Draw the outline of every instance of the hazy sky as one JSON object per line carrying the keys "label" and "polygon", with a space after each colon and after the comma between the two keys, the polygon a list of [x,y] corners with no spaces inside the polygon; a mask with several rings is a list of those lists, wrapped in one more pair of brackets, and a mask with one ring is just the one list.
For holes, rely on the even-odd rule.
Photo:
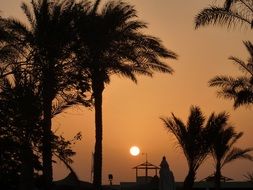
{"label": "hazy sky", "polygon": [[[245,29],[228,30],[222,27],[207,27],[196,30],[194,28],[194,17],[201,9],[211,4],[213,0],[127,0],[130,4],[135,5],[140,19],[148,23],[149,28],[145,32],[160,38],[166,47],[176,52],[180,56],[177,61],[167,61],[175,70],[174,75],[157,74],[152,78],[140,77],[137,85],[126,79],[113,77],[111,84],[107,86],[104,95],[104,132],[103,145],[104,149],[103,156],[103,182],[108,183],[108,174],[113,173],[115,182],[135,180],[135,171],[131,168],[145,161],[145,156],[132,157],[129,153],[130,146],[135,145],[139,146],[141,151],[148,154],[148,161],[158,166],[163,156],[165,155],[177,181],[182,181],[186,175],[187,167],[185,159],[181,151],[175,148],[175,140],[165,129],[159,117],[164,116],[170,116],[171,112],[185,121],[189,114],[190,105],[199,105],[207,117],[214,111],[217,113],[223,111],[229,112],[231,117],[231,123],[236,126],[236,131],[243,131],[244,135],[237,146],[246,147],[253,146],[252,136],[253,132],[253,125],[252,108],[241,108],[234,110],[232,106],[232,101],[217,98],[216,89],[208,87],[207,81],[216,75],[221,74],[236,75],[240,74],[237,67],[227,59],[232,55],[246,60],[248,56],[242,41],[252,39],[252,31]],[[90,181],[91,156],[94,146],[94,111],[85,109],[74,108],[54,119],[53,124],[57,133],[69,138],[73,137],[77,132],[81,131],[84,139],[73,146],[77,153],[73,167],[81,179]],[[225,167],[222,174],[240,181],[246,172],[252,171],[252,163],[245,161],[237,161]],[[13,16],[25,20],[19,8],[21,0],[0,0],[0,8],[3,16]],[[197,180],[202,179],[214,171],[212,159],[208,159],[200,168],[197,175]],[[63,178],[68,173],[63,164],[57,164],[54,168],[54,175],[55,179]]]}

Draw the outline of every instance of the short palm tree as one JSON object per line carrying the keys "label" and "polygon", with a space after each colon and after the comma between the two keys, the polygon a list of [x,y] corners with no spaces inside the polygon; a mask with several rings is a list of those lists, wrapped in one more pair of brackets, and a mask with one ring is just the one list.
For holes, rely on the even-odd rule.
{"label": "short palm tree", "polygon": [[218,25],[227,26],[228,28],[233,27],[239,26],[240,27],[243,25],[247,26],[251,28],[253,27],[253,1],[251,0],[224,0],[224,4],[223,7],[211,6],[207,8],[205,8],[196,16],[195,21],[195,27],[198,28],[202,26],[211,25]]}
{"label": "short palm tree", "polygon": [[221,175],[221,170],[224,166],[233,161],[240,159],[245,159],[253,161],[253,157],[248,153],[252,151],[253,151],[253,148],[248,148],[242,149],[234,147],[235,143],[242,137],[243,133],[236,133],[233,127],[231,126],[222,126],[219,131],[216,135],[212,149],[212,155],[216,165],[215,178],[216,189],[220,189],[220,184],[222,173]]}
{"label": "short palm tree", "polygon": [[41,118],[42,111],[41,110],[41,101],[37,87],[36,89],[36,84],[35,79],[25,72],[20,70],[19,68],[16,68],[14,73],[10,76],[1,79],[0,88],[0,101],[1,105],[0,110],[1,111],[0,118],[0,128],[1,134],[0,139],[2,140],[9,139],[11,143],[16,145],[10,148],[6,147],[5,150],[11,153],[16,152],[17,155],[19,155],[16,159],[21,162],[21,171],[19,189],[22,190],[30,190],[34,189],[34,169],[33,150],[33,146],[37,145],[40,139],[37,135],[40,130],[39,126]]}
{"label": "short palm tree", "polygon": [[182,120],[178,118],[173,114],[170,118],[161,118],[167,130],[175,136],[179,145],[183,152],[187,160],[188,166],[188,173],[184,181],[184,189],[191,189],[193,188],[196,172],[207,156],[210,153],[214,137],[213,133],[214,134],[218,127],[216,126],[223,126],[226,122],[226,117],[227,117],[225,113],[221,113],[217,115],[213,113],[208,119],[205,125],[205,118],[199,107],[191,107],[190,112],[187,123],[185,125]]}
{"label": "short palm tree", "polygon": [[244,76],[237,77],[223,76],[217,76],[210,80],[209,83],[210,86],[219,87],[221,91],[218,91],[218,95],[227,99],[232,99],[234,102],[234,107],[236,108],[243,105],[252,105],[253,103],[253,46],[251,42],[243,42],[246,47],[250,56],[250,57],[246,63],[242,60],[235,57],[230,57],[230,58],[234,63],[238,65],[241,70],[244,74]]}
{"label": "short palm tree", "polygon": [[97,189],[101,186],[102,174],[102,131],[103,127],[102,116],[102,95],[105,88],[105,85],[110,83],[111,75],[115,74],[124,77],[128,78],[137,83],[136,75],[140,74],[149,76],[153,76],[153,71],[157,71],[165,73],[171,73],[173,72],[172,68],[162,61],[161,58],[177,58],[176,54],[166,49],[161,43],[159,39],[142,33],[141,29],[146,28],[146,24],[136,19],[137,15],[136,11],[132,5],[119,1],[110,1],[104,5],[101,9],[98,9],[99,3],[101,1],[97,0],[89,10],[84,10],[80,15],[78,20],[76,21],[78,37],[78,48],[76,49],[76,53],[79,60],[76,65],[77,71],[82,76],[91,78],[89,82],[92,89],[92,99],[94,100],[95,114],[95,120],[96,138],[94,158],[94,175],[93,182]]}
{"label": "short palm tree", "polygon": [[[34,174],[34,170],[41,170],[40,163],[42,153],[41,152],[41,146],[43,133],[42,126],[42,103],[37,78],[31,75],[29,70],[27,71],[21,68],[20,64],[13,68],[12,74],[1,78],[0,83],[0,139],[1,159],[3,159],[1,168],[0,177],[1,181],[8,177],[8,182],[4,183],[14,186],[17,190],[18,185],[20,190],[33,190],[35,185]],[[62,136],[53,135],[52,148],[53,154],[59,158],[69,169],[72,169],[69,164],[73,162],[71,158],[76,153],[71,150],[71,144],[82,137],[79,133],[75,138],[70,141],[66,141]],[[69,97],[67,101],[59,101],[61,102],[54,101],[52,115],[54,116],[60,113],[71,105],[71,103],[76,104],[75,97],[71,100]],[[8,159],[8,154],[11,159],[10,160],[14,159],[12,164],[4,159]],[[18,177],[20,179],[14,179],[14,176]],[[10,189],[10,186],[4,188]]]}

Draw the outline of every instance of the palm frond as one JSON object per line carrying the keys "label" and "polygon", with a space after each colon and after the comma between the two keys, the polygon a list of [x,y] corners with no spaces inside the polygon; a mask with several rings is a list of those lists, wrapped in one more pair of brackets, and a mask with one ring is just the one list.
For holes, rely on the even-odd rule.
{"label": "palm frond", "polygon": [[251,42],[249,41],[245,41],[243,42],[247,50],[251,57],[253,57],[253,46]]}
{"label": "palm frond", "polygon": [[228,76],[217,76],[215,77],[208,82],[210,87],[217,87],[215,86],[219,87],[224,88],[224,87],[233,86],[233,84],[234,84],[236,80],[232,77]]}
{"label": "palm frond", "polygon": [[238,132],[240,133],[234,133],[233,137],[229,143],[228,145],[230,149],[231,148],[232,148],[237,141],[243,136],[243,132]]}
{"label": "palm frond", "polygon": [[253,156],[250,155],[249,152],[253,151],[253,148],[242,149],[238,148],[233,148],[226,156],[226,157],[223,162],[222,165],[223,166],[229,163],[238,159],[244,159],[248,160],[253,161]]}
{"label": "palm frond", "polygon": [[137,12],[134,7],[135,6],[130,5],[127,3],[120,1],[109,1],[104,7],[101,14],[106,20],[110,20],[114,18],[118,18],[113,21],[117,21],[115,23],[113,22],[111,23],[116,25],[111,25],[120,27],[124,26],[127,22],[137,17]]}
{"label": "palm frond", "polygon": [[[28,27],[23,23],[16,19],[10,18],[7,19],[8,24],[8,28],[11,30],[13,35],[15,35],[17,42],[19,42],[19,43],[24,41],[28,39],[29,39],[29,38],[32,34]],[[16,33],[18,34],[15,34]]]}
{"label": "palm frond", "polygon": [[228,9],[229,11],[231,7],[235,0],[226,0],[224,4],[224,9],[228,11]]}
{"label": "palm frond", "polygon": [[205,118],[203,114],[198,106],[192,106],[190,109],[190,116],[188,118],[187,124],[187,128],[188,132],[189,132],[196,135],[195,133],[197,133],[201,131],[201,128],[203,128],[203,123],[204,125]]}
{"label": "palm frond", "polygon": [[159,40],[158,38],[146,35],[142,35],[140,36],[142,40],[141,42],[140,40],[141,45],[142,43],[145,48],[145,46],[151,50],[152,50],[158,55],[164,58],[168,58],[175,59],[177,58],[177,54],[173,52],[168,50],[162,45],[161,44],[160,38]]}
{"label": "palm frond", "polygon": [[[244,18],[243,16],[228,10],[224,8],[214,7],[216,6],[211,6],[211,7],[203,9],[195,18],[195,27],[196,29],[202,26],[213,25],[219,25],[223,26],[225,25],[229,28],[233,26],[235,27],[237,23],[238,24],[240,25],[245,24],[251,27],[251,20],[248,20],[248,18]],[[228,7],[230,6],[228,5],[227,5]]]}
{"label": "palm frond", "polygon": [[221,161],[226,155],[230,148],[228,144],[235,134],[234,129],[233,127],[230,127],[227,125],[224,126],[222,125],[214,127],[217,128],[215,131],[214,141],[213,142],[212,153],[214,160],[219,161]]}
{"label": "palm frond", "polygon": [[28,5],[29,4],[27,4],[23,2],[21,5],[21,8],[26,16],[31,26],[34,27],[35,25],[35,20],[32,12],[31,11],[31,10]]}
{"label": "palm frond", "polygon": [[185,144],[183,140],[184,139],[186,138],[186,134],[187,134],[186,128],[182,121],[176,117],[174,116],[176,115],[172,114],[172,117],[168,118],[159,118],[163,121],[166,128],[170,133],[174,134],[179,143],[182,147],[184,147],[184,143]]}
{"label": "palm frond", "polygon": [[147,28],[147,24],[145,22],[139,21],[134,20],[134,21],[131,20],[126,23],[126,24],[122,26],[122,29],[123,33],[127,33],[140,30],[141,29]]}
{"label": "palm frond", "polygon": [[99,3],[100,5],[101,0],[96,0],[96,1],[93,6],[92,14],[96,14],[96,13],[98,9]]}
{"label": "palm frond", "polygon": [[117,62],[113,64],[112,63],[111,61],[110,64],[111,70],[112,72],[125,77],[130,79],[134,82],[137,83],[137,80],[135,75],[134,72],[138,73],[138,71],[140,72],[142,71],[135,68],[131,65],[123,65],[122,63],[118,62]]}
{"label": "palm frond", "polygon": [[251,105],[253,102],[253,89],[244,89],[237,93],[234,99],[235,99],[234,102],[234,108],[238,108],[239,106],[246,105]]}
{"label": "palm frond", "polygon": [[238,58],[234,57],[235,56],[231,56],[228,58],[234,62],[234,63],[239,65],[241,67],[239,67],[242,72],[247,73],[249,73],[252,77],[253,75],[253,70],[250,68],[249,68],[248,64],[247,64],[243,61]]}
{"label": "palm frond", "polygon": [[71,106],[79,104],[79,103],[76,97],[74,96],[67,96],[69,97],[65,97],[65,99],[56,99],[53,105],[52,110],[52,118],[61,113],[66,109],[70,108]]}

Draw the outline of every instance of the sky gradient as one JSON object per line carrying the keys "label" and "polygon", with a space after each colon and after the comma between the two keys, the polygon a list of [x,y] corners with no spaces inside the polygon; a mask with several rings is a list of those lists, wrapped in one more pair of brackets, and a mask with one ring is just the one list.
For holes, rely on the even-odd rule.
{"label": "sky gradient", "polygon": [[[253,125],[252,108],[242,107],[234,111],[232,101],[217,98],[216,89],[208,87],[208,82],[212,77],[222,74],[235,76],[241,74],[238,69],[227,57],[234,55],[245,60],[249,57],[242,41],[253,39],[252,30],[243,28],[229,30],[224,27],[211,26],[194,30],[194,18],[199,11],[213,2],[212,0],[127,0],[130,4],[134,5],[138,12],[139,19],[148,23],[148,28],[143,32],[159,37],[167,48],[177,53],[179,57],[177,61],[168,60],[167,63],[175,69],[174,75],[155,74],[153,78],[139,77],[137,85],[126,79],[113,76],[111,84],[107,86],[104,93],[103,106],[104,135],[103,142],[103,182],[108,183],[108,173],[114,174],[114,184],[123,181],[135,181],[135,172],[131,168],[145,161],[145,155],[134,157],[129,154],[129,148],[133,145],[139,146],[142,153],[147,153],[149,162],[159,165],[164,154],[177,181],[182,181],[187,174],[187,165],[183,154],[180,150],[175,148],[175,139],[165,129],[159,117],[168,117],[172,112],[178,117],[186,121],[189,114],[190,105],[199,105],[207,117],[213,112],[218,113],[224,111],[230,112],[230,123],[236,126],[236,131],[243,131],[244,135],[237,145],[243,148],[253,146],[252,136],[253,132]],[[91,154],[94,148],[94,111],[76,107],[69,110],[53,119],[53,129],[67,138],[73,137],[77,132],[81,131],[83,135],[82,141],[72,146],[77,153],[74,159],[73,167],[80,178],[86,181],[90,181],[91,161]],[[223,175],[238,180],[243,179],[243,175],[252,170],[252,163],[245,161],[237,161],[223,168]],[[21,0],[0,0],[0,8],[2,16],[11,16],[25,21],[20,8]],[[213,159],[208,159],[200,168],[197,174],[197,181],[214,172]],[[54,166],[54,179],[60,179],[64,177],[69,173],[61,163]],[[103,0],[102,4],[107,1]]]}

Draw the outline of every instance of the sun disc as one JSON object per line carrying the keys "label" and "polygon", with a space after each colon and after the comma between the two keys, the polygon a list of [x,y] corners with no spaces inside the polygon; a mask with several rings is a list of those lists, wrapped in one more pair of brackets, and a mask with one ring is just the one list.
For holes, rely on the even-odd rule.
{"label": "sun disc", "polygon": [[139,155],[140,151],[139,147],[135,146],[132,146],[130,149],[130,153],[132,156],[136,156]]}

